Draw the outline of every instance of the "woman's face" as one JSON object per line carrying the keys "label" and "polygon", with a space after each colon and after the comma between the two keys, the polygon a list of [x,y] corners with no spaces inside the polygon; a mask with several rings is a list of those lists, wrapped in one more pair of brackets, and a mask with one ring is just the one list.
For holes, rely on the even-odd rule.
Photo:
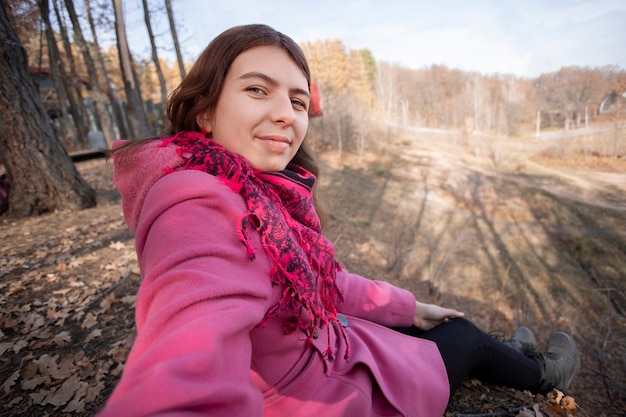
{"label": "woman's face", "polygon": [[308,84],[305,76],[287,52],[279,48],[271,46],[260,46],[248,50],[240,54],[233,62],[229,70],[214,112],[206,112],[197,118],[198,125],[210,133],[211,138],[229,150],[245,157],[252,167],[264,171],[278,171],[284,169],[294,156],[302,143],[308,127],[308,110],[310,99]]}

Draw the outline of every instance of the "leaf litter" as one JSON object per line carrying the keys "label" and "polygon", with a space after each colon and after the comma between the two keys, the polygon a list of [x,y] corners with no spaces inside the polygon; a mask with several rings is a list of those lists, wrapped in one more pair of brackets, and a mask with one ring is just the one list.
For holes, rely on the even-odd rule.
{"label": "leaf litter", "polygon": [[134,337],[134,301],[139,279],[132,234],[127,230],[122,217],[119,198],[115,198],[109,170],[100,168],[92,171],[91,179],[98,190],[107,189],[113,201],[100,201],[97,208],[74,213],[54,213],[35,218],[0,222],[3,233],[0,243],[0,415],[92,415],[100,409],[120,375]]}

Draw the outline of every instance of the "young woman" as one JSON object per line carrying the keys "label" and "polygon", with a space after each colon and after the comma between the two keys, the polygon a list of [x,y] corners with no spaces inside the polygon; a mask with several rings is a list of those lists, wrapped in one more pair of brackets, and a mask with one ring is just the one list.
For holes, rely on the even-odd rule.
{"label": "young woman", "polygon": [[136,248],[142,276],[136,307],[137,336],[120,381],[101,414],[105,416],[181,415],[242,416],[442,416],[451,393],[468,374],[488,381],[528,390],[566,389],[578,368],[578,352],[570,336],[556,332],[544,353],[536,353],[534,337],[528,329],[521,327],[509,343],[498,342],[474,326],[457,310],[421,303],[408,291],[347,272],[335,261],[333,245],[323,236],[313,197],[317,167],[305,144],[308,119],[310,73],[302,51],[292,39],[262,24],[229,28],[210,43],[180,86],[171,95],[167,110],[170,126],[168,137],[115,144],[115,182],[122,195],[125,220],[136,236]]}

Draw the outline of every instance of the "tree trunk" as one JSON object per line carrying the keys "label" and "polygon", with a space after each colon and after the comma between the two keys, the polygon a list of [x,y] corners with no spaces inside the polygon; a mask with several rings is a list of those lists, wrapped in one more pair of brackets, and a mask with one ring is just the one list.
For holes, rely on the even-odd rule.
{"label": "tree trunk", "polygon": [[0,114],[0,162],[4,165],[11,182],[8,215],[12,217],[23,217],[58,210],[68,209],[75,210],[96,206],[95,192],[81,177],[55,135],[43,105],[32,80],[28,73],[28,66],[25,51],[9,22],[4,6],[0,6],[0,96],[0,106],[3,110]]}
{"label": "tree trunk", "polygon": [[101,125],[102,132],[104,136],[107,147],[110,148],[114,138],[110,117],[106,108],[104,98],[101,92],[102,91],[95,67],[87,44],[83,36],[74,5],[73,0],[64,0],[74,31],[75,41],[83,56],[88,73],[95,106],[97,115]]}
{"label": "tree trunk", "polygon": [[118,51],[127,100],[129,114],[134,136],[146,136],[150,135],[150,131],[141,96],[138,79],[132,65],[132,59],[127,40],[121,0],[113,0]]}
{"label": "tree trunk", "polygon": [[152,54],[152,60],[155,66],[155,67],[159,81],[161,93],[161,102],[164,107],[167,100],[167,91],[165,79],[159,62],[158,54],[154,36],[153,34],[148,5],[146,0],[142,0],[144,11],[144,17],[148,33],[151,46]]}
{"label": "tree trunk", "polygon": [[186,77],[186,73],[177,34],[173,13],[173,10],[171,4],[171,0],[165,0],[166,7],[171,31],[179,68],[182,80]]}
{"label": "tree trunk", "polygon": [[[61,80],[62,76],[59,76],[60,64],[60,58],[59,53],[50,22],[50,12],[47,0],[41,0],[37,2],[46,31],[46,40],[48,44],[48,59],[50,67],[50,74],[57,96],[57,104],[61,113],[62,127],[63,132],[61,132],[61,136],[69,135],[70,141],[63,141],[66,146],[72,145],[77,148],[80,146],[80,139],[78,136],[68,112],[66,101],[68,94],[65,84]],[[41,68],[41,59],[40,61],[40,70]]]}
{"label": "tree trunk", "polygon": [[[64,23],[56,0],[53,0],[53,6],[59,27],[64,46],[65,52],[70,65],[69,75],[60,61],[58,65],[60,73],[64,83],[70,105],[70,108],[76,129],[80,135],[82,144],[86,149],[88,132],[88,121],[87,112],[80,87],[75,81],[78,79],[74,58],[66,28]],[[50,64],[52,67],[52,59]],[[49,30],[53,33],[52,29]]]}
{"label": "tree trunk", "polygon": [[131,136],[125,126],[124,119],[118,104],[119,98],[115,92],[113,91],[100,49],[99,43],[89,0],[84,0],[85,7],[93,39],[94,46],[94,50],[96,57],[96,62],[100,71],[101,75],[105,82],[105,91],[111,105],[113,115],[119,134],[123,138],[127,138]]}

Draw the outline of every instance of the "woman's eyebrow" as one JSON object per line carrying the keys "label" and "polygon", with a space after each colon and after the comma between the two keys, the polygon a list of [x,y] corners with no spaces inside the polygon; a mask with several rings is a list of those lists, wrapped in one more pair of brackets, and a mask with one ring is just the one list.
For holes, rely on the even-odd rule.
{"label": "woman's eyebrow", "polygon": [[[278,86],[279,82],[273,78],[261,72],[252,71],[242,74],[238,79],[242,80],[254,78],[260,78],[268,83],[273,86]],[[310,98],[310,93],[306,90],[299,88],[291,88],[289,92],[297,94],[302,94],[309,98]]]}

